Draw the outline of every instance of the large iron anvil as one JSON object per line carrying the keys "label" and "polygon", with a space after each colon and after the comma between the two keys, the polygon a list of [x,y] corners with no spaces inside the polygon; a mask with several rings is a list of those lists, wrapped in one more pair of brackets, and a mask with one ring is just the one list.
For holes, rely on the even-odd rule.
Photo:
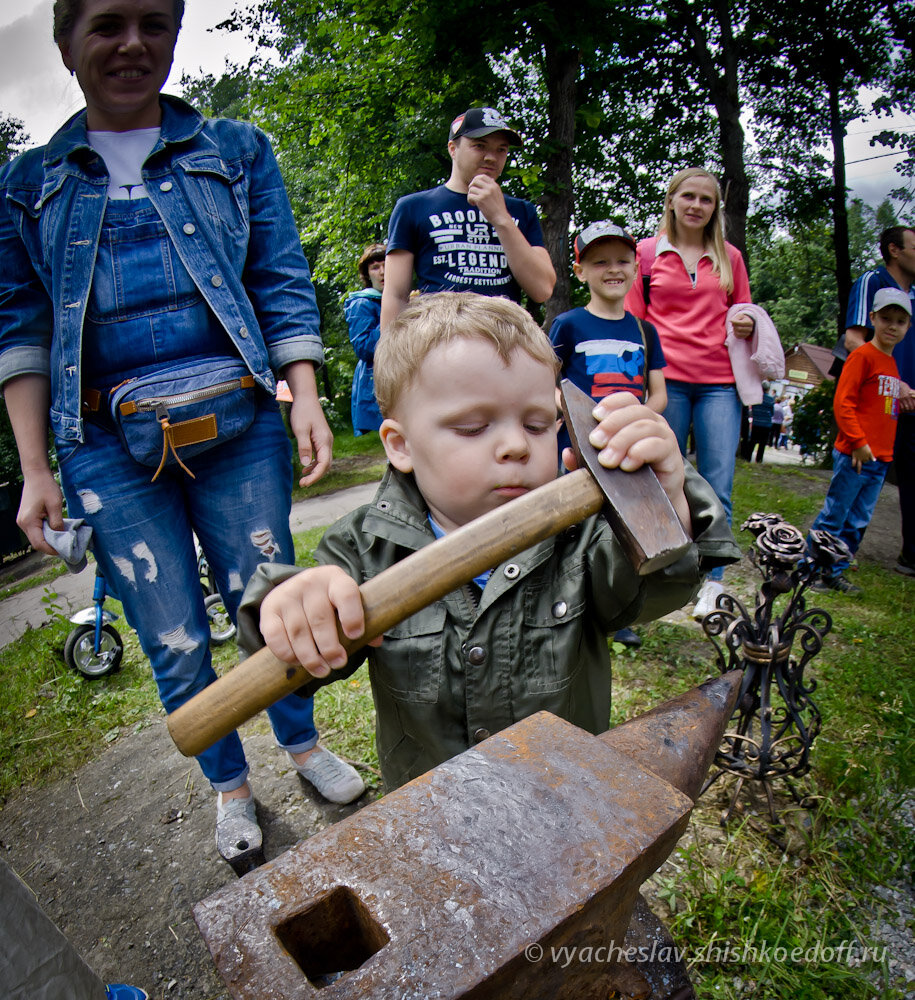
{"label": "large iron anvil", "polygon": [[[682,963],[661,961],[657,946],[670,943],[654,929],[640,939],[627,931],[640,901],[639,886],[664,861],[680,837],[732,711],[741,677],[735,670],[598,737],[542,712],[503,731],[297,846],[196,905],[194,915],[223,979],[235,1000],[308,1000],[354,1000],[458,1000],[585,1000],[616,996],[663,998],[692,995]],[[642,903],[638,920],[652,922]]]}

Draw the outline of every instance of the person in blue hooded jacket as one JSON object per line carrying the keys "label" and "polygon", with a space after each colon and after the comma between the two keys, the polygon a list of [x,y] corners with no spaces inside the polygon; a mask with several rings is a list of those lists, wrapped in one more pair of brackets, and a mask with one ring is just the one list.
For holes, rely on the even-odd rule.
{"label": "person in blue hooded jacket", "polygon": [[343,305],[350,339],[358,359],[353,378],[351,404],[351,414],[354,433],[358,436],[378,430],[383,419],[375,399],[373,367],[375,350],[380,334],[380,320],[386,249],[385,245],[376,243],[366,247],[358,263],[358,269],[364,288],[349,295]]}

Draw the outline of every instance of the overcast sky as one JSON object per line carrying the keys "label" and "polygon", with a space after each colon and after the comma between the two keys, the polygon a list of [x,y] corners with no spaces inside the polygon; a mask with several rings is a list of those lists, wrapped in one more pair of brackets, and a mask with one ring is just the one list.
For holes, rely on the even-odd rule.
{"label": "overcast sky", "polygon": [[[0,0],[0,111],[23,120],[33,145],[46,142],[63,121],[83,105],[79,89],[64,67],[51,37],[52,0]],[[251,7],[257,0],[188,0],[182,30],[179,36],[172,72],[165,90],[175,92],[183,71],[196,76],[201,70],[219,75],[228,59],[237,63],[245,63],[253,50],[241,34],[209,31],[238,6]],[[889,190],[900,183],[892,168],[900,156],[885,156],[885,150],[868,146],[870,136],[887,126],[872,119],[852,122],[846,144],[849,183],[853,195],[861,197],[869,204],[876,205]],[[915,128],[915,120],[908,116],[897,123],[908,130]]]}

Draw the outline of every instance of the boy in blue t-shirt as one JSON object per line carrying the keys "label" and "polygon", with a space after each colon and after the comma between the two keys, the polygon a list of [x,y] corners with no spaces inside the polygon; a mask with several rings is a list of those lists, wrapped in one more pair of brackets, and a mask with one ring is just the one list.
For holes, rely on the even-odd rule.
{"label": "boy in blue t-shirt", "polygon": [[[636,279],[636,241],[621,227],[611,222],[599,221],[588,226],[575,238],[573,271],[580,281],[589,285],[590,299],[586,306],[571,310],[557,317],[550,330],[550,339],[561,362],[561,377],[567,378],[596,401],[614,392],[627,391],[660,415],[667,406],[667,395],[663,369],[665,361],[655,326],[625,311],[624,298]],[[633,630],[626,628],[615,633],[614,641],[635,648],[642,642]],[[567,429],[562,427],[559,434],[559,454],[570,445]]]}
{"label": "boy in blue t-shirt", "polygon": [[[589,287],[590,299],[586,306],[571,310],[557,317],[550,330],[550,339],[562,365],[561,374],[597,401],[614,392],[628,391],[655,412],[662,413],[668,403],[663,369],[665,361],[656,330],[652,324],[637,319],[624,309],[624,298],[636,279],[636,242],[626,231],[614,223],[601,221],[586,227],[574,240],[574,274]],[[568,447],[568,437],[559,447]]]}

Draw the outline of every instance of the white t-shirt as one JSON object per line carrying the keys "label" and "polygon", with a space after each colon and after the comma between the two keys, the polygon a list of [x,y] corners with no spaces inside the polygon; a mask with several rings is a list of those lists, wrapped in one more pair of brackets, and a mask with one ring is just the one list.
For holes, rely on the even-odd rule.
{"label": "white t-shirt", "polygon": [[87,136],[90,145],[104,160],[110,176],[108,197],[113,200],[135,200],[148,197],[141,175],[142,165],[160,137],[160,127],[119,132],[103,131],[88,131]]}

